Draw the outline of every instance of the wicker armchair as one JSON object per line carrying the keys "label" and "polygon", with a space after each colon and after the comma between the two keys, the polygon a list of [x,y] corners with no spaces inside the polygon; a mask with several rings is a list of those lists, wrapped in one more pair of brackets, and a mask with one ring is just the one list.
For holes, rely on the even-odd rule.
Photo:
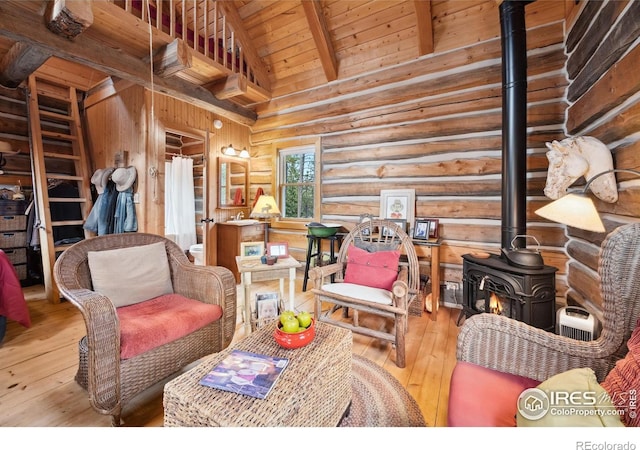
{"label": "wicker armchair", "polygon": [[[88,335],[80,341],[80,361],[76,381],[88,390],[91,404],[96,411],[112,416],[113,425],[118,426],[123,408],[133,397],[154,384],[178,371],[190,363],[206,355],[223,350],[229,345],[234,335],[236,322],[236,284],[232,273],[228,269],[220,267],[194,266],[175,243],[161,236],[141,233],[126,233],[96,237],[79,242],[68,249],[57,259],[54,269],[54,277],[62,296],[78,307],[84,319]],[[93,291],[87,252],[118,249],[151,244],[158,242],[165,244],[174,292],[188,298],[211,304],[220,305],[223,311],[222,318],[178,339],[128,359],[120,359],[120,324],[115,306],[108,298]]]}
{"label": "wicker armchair", "polygon": [[491,314],[478,314],[466,320],[459,332],[457,344],[457,359],[502,372],[542,381],[554,375],[574,368],[589,367],[595,371],[598,381],[602,381],[618,360],[627,353],[626,344],[640,315],[640,222],[618,227],[607,236],[601,247],[598,270],[603,301],[604,315],[601,334],[596,340],[585,342],[547,332],[505,317]]}
{"label": "wicker armchair", "polygon": [[[313,268],[310,272],[310,278],[314,281],[315,307],[315,316],[317,320],[349,329],[354,332],[390,342],[396,346],[396,366],[405,368],[405,337],[410,306],[412,302],[418,301],[421,294],[419,289],[420,277],[418,259],[412,242],[409,236],[393,222],[376,219],[359,224],[344,238],[335,263]],[[397,278],[390,291],[386,292],[386,302],[376,302],[354,296],[346,292],[350,283],[344,282],[347,269],[348,249],[353,245],[382,249],[396,247],[407,261],[400,261]],[[358,315],[360,311],[393,319],[394,326],[392,331],[368,328],[360,323]],[[343,320],[338,320],[333,317],[333,312],[341,306],[343,310]],[[323,302],[333,305],[328,311],[322,312]],[[346,320],[349,308],[353,310],[352,321]],[[383,236],[382,229],[391,231]],[[340,289],[340,284],[347,288],[346,290]],[[364,292],[366,288],[358,290]]]}

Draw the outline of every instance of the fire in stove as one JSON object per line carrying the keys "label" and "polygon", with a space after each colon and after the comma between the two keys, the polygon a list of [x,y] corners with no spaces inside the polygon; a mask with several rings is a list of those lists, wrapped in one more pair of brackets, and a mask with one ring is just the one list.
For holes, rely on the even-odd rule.
{"label": "fire in stove", "polygon": [[501,302],[497,296],[493,293],[490,296],[489,308],[489,312],[493,314],[497,314],[499,315],[503,312],[503,307]]}
{"label": "fire in stove", "polygon": [[[495,293],[491,292],[489,296],[488,312],[493,314],[510,316],[511,314],[510,302],[508,300],[504,300]],[[485,312],[486,308],[486,300],[483,298],[481,298],[476,301],[475,305],[475,309],[479,312]]]}

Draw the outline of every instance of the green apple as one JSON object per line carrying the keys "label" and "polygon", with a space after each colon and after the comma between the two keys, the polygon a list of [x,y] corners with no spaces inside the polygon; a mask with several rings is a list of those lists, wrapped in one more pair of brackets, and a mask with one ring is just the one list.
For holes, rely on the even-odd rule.
{"label": "green apple", "polygon": [[286,333],[297,333],[299,330],[299,325],[298,320],[294,317],[290,317],[292,318],[287,318],[282,325],[282,331]]}
{"label": "green apple", "polygon": [[293,311],[287,310],[281,313],[279,318],[282,325],[284,325],[285,321],[289,319],[295,319],[295,314]]}
{"label": "green apple", "polygon": [[300,325],[300,326],[305,328],[309,327],[312,321],[312,318],[310,313],[305,311],[298,313],[297,318]]}

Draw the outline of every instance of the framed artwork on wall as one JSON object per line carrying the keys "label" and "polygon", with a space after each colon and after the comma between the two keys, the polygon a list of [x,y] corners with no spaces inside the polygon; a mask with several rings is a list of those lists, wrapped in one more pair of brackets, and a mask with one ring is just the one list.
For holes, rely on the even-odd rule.
{"label": "framed artwork on wall", "polygon": [[413,225],[415,217],[415,189],[404,189],[400,190],[380,190],[380,219],[393,219],[395,220],[402,219],[411,226]]}
{"label": "framed artwork on wall", "polygon": [[267,256],[276,256],[280,258],[285,258],[289,256],[288,242],[280,242],[278,243],[267,243]]}
{"label": "framed artwork on wall", "polygon": [[264,254],[264,245],[263,241],[257,241],[253,242],[244,242],[240,243],[241,259],[257,259],[261,258]]}

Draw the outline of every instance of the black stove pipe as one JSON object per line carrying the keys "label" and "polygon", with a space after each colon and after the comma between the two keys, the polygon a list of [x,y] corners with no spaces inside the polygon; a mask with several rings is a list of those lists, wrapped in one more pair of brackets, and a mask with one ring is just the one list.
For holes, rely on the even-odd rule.
{"label": "black stove pipe", "polygon": [[[502,234],[501,240],[502,248],[509,249],[515,236],[526,234],[526,148],[527,132],[527,70],[525,5],[532,1],[503,1],[500,5],[501,38],[502,52],[502,219]],[[526,238],[518,238],[514,243],[514,248],[526,248]]]}

